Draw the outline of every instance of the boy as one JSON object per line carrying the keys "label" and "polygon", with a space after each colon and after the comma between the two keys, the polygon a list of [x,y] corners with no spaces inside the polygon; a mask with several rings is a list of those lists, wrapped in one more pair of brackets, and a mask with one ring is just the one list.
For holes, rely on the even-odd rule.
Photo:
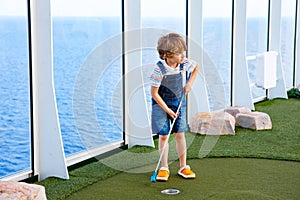
{"label": "boy", "polygon": [[[171,33],[163,36],[159,39],[157,48],[161,61],[158,62],[150,78],[151,82],[152,110],[152,132],[159,135],[159,141],[158,146],[160,155],[166,142],[168,133],[170,128],[170,121],[176,119],[175,123],[172,130],[176,140],[176,148],[180,164],[180,168],[177,174],[185,178],[196,178],[195,174],[186,163],[186,141],[184,132],[187,131],[186,116],[186,103],[184,98],[182,105],[178,114],[176,114],[176,111],[181,99],[181,95],[185,95],[190,91],[197,74],[198,64],[188,60],[184,55],[187,48],[184,40],[178,33]],[[162,181],[167,181],[170,173],[168,167],[168,152],[169,146],[167,145],[161,160],[161,167],[155,180]],[[185,83],[185,73],[182,72],[187,72],[191,73],[189,80]]]}

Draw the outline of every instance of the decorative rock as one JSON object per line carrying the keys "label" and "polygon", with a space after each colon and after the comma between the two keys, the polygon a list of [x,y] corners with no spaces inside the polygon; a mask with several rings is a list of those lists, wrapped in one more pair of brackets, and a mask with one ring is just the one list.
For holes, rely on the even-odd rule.
{"label": "decorative rock", "polygon": [[0,199],[11,200],[47,200],[44,187],[40,185],[30,184],[25,183],[21,182],[7,181],[0,181]]}
{"label": "decorative rock", "polygon": [[235,133],[235,119],[233,116],[226,112],[222,111],[217,111],[219,112],[202,112],[198,113],[194,116],[190,125],[190,131],[192,132],[201,134],[206,135],[234,135]]}
{"label": "decorative rock", "polygon": [[225,108],[224,111],[227,112],[233,116],[236,117],[236,114],[241,113],[250,113],[251,111],[249,108],[237,106],[233,106],[231,107]]}
{"label": "decorative rock", "polygon": [[251,112],[249,113],[238,113],[236,116],[236,122],[237,126],[240,126],[244,128],[249,128],[255,130],[259,130],[272,129],[272,123],[270,118],[268,114],[261,112]]}

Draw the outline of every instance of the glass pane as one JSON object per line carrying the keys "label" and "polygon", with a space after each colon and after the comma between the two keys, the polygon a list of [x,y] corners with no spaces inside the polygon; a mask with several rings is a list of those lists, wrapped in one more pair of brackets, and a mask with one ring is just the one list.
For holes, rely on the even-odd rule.
{"label": "glass pane", "polygon": [[[246,55],[249,56],[254,56],[257,54],[262,53],[267,51],[267,42],[268,20],[268,0],[247,0],[247,32]],[[254,84],[258,81],[256,81],[256,74],[255,76],[256,67],[262,67],[260,66],[256,66],[255,60],[248,61],[248,66],[250,82],[252,87],[252,94],[253,98],[263,97],[266,96],[266,90],[258,87]],[[257,5],[259,5],[259,10],[257,6]]]}
{"label": "glass pane", "polygon": [[[122,124],[117,124],[116,119],[122,122],[122,92],[119,84],[122,76],[121,55],[119,54],[114,58],[108,60],[109,65],[102,65],[108,58],[97,52],[103,48],[104,43],[112,43],[117,41],[118,45],[116,50],[120,51],[121,47],[121,1],[117,0],[113,0],[109,1],[101,0],[96,1],[92,0],[66,0],[64,1],[54,0],[52,5],[53,21],[53,39],[54,61],[54,74],[55,88],[60,122],[65,152],[67,156],[77,153],[86,149],[98,147],[115,141],[119,141],[123,139],[123,135]],[[79,90],[76,85],[77,81],[85,71],[89,76],[83,78],[86,84],[84,89]],[[84,124],[76,118],[74,113],[75,109],[83,111],[81,116],[86,121],[92,119],[95,123],[89,122]],[[77,99],[73,99],[75,92],[80,92],[84,101],[78,104]],[[86,71],[82,70],[92,61],[94,65]],[[84,106],[86,102],[90,102],[91,110],[87,110],[86,106]],[[93,84],[94,88],[87,88]]]}
{"label": "glass pane", "polygon": [[[153,40],[153,45],[150,44],[151,48],[142,48],[142,62],[144,79],[145,83],[149,81],[149,77],[152,69],[155,64],[159,59],[156,47],[159,37],[166,33],[175,32],[186,36],[186,0],[163,0],[165,1],[158,0],[142,0],[141,3],[141,7],[142,29],[152,28],[151,34],[155,35]],[[151,109],[150,102],[151,98],[150,91],[150,85],[145,85],[146,96],[148,103],[148,110],[150,115]],[[149,40],[149,35],[143,35],[143,43],[145,40]],[[150,30],[146,33],[149,34]],[[149,47],[149,45],[146,46]]]}
{"label": "glass pane", "polygon": [[[229,106],[231,101],[230,99],[231,87],[231,46],[232,6],[232,0],[225,0],[221,1],[217,0],[203,0],[203,44],[204,52],[209,56],[217,70],[213,75],[219,74],[222,83],[221,83],[224,88],[225,94],[225,102],[221,102],[228,106]],[[210,79],[213,82],[214,77],[206,77],[206,80]]]}
{"label": "glass pane", "polygon": [[286,1],[282,1],[282,8],[281,12],[282,16],[281,23],[281,57],[283,70],[287,89],[292,87],[293,86],[293,82],[294,56],[294,50],[295,28],[295,19],[296,5],[296,1],[294,0],[284,0]]}
{"label": "glass pane", "polygon": [[0,178],[9,175],[19,172],[31,169],[31,151],[30,102],[29,97],[30,93],[29,80],[28,41],[27,6],[25,0],[18,0],[14,1],[8,0],[2,0],[0,3],[0,107],[1,116],[0,119],[0,161],[1,165],[0,170]]}

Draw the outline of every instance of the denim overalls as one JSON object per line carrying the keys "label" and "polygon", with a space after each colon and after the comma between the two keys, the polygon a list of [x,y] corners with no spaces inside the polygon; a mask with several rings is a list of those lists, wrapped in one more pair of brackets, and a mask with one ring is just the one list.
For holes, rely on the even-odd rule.
{"label": "denim overalls", "polygon": [[[161,61],[157,63],[162,73],[163,77],[161,84],[159,88],[158,93],[170,109],[176,112],[183,94],[183,82],[182,78],[183,64],[180,64],[180,73],[176,74],[166,75],[166,70]],[[152,130],[153,134],[166,135],[168,134],[170,129],[170,125],[173,119],[159,106],[152,97]],[[174,125],[171,133],[183,132],[187,131],[186,116],[186,102],[184,97],[181,107],[179,111],[179,115]]]}

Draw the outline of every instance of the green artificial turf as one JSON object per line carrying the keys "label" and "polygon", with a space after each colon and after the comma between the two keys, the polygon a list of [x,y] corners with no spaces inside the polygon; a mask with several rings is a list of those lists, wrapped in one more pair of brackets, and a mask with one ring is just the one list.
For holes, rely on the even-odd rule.
{"label": "green artificial turf", "polygon": [[44,186],[46,191],[46,195],[48,200],[57,200],[64,199],[68,196],[77,191],[81,189],[98,181],[104,180],[115,175],[119,173],[118,171],[104,165],[98,162],[94,162],[76,169],[69,172],[70,179],[67,180],[51,177],[36,183]]}
{"label": "green artificial turf", "polygon": [[[204,151],[202,154],[208,153],[207,157],[235,157],[266,158],[286,160],[300,161],[300,106],[300,100],[296,99],[291,99],[287,100],[283,99],[275,99],[277,100],[268,101],[260,103],[255,106],[256,111],[264,112],[269,114],[272,122],[272,129],[268,130],[258,131],[236,127],[236,135],[232,136],[213,136],[217,142],[210,153]],[[199,154],[199,149],[205,139],[210,138],[203,136],[196,136],[189,150],[188,154],[189,158],[196,158]]]}
{"label": "green artificial turf", "polygon": [[[200,200],[204,199],[215,200],[228,200],[245,199],[250,200],[293,199],[297,199],[300,194],[300,163],[274,160],[235,158],[207,158],[203,159],[193,159],[188,161],[197,175],[196,179],[188,180],[184,180],[176,174],[178,167],[178,161],[174,162],[170,167],[171,175],[167,182],[150,182],[151,173],[121,173],[104,181],[100,181],[90,186],[71,195],[67,200],[100,199],[110,200],[121,199],[142,199],[146,200],[173,199],[191,199]],[[170,188],[178,189],[181,193],[174,195],[161,194],[161,191]]]}
{"label": "green artificial turf", "polygon": [[[64,199],[69,196],[73,199],[128,199],[132,194],[133,199],[152,199],[152,197],[162,198],[196,199],[191,198],[194,194],[197,199],[295,199],[295,195],[300,195],[294,187],[299,187],[299,162],[286,162],[290,161],[300,161],[300,103],[299,99],[278,99],[259,103],[255,105],[256,110],[269,113],[273,126],[272,130],[255,131],[236,127],[236,135],[230,136],[203,136],[190,133],[186,133],[189,162],[197,171],[198,178],[187,183],[175,176],[174,181],[182,188],[182,192],[176,197],[161,196],[159,191],[166,187],[171,187],[174,182],[170,181],[166,183],[150,183],[150,177],[158,160],[157,149],[138,146],[101,160],[71,171],[69,180],[63,180],[55,178],[49,178],[38,183],[45,186],[48,199]],[[177,157],[174,146],[174,139],[170,137],[170,160],[175,162],[171,166],[175,167]],[[264,159],[244,159],[242,158],[266,158]],[[250,171],[243,175],[243,169]],[[266,193],[262,188],[268,188]],[[98,196],[88,198],[94,194]],[[175,174],[177,169],[173,169]],[[289,198],[284,198],[287,194]]]}

